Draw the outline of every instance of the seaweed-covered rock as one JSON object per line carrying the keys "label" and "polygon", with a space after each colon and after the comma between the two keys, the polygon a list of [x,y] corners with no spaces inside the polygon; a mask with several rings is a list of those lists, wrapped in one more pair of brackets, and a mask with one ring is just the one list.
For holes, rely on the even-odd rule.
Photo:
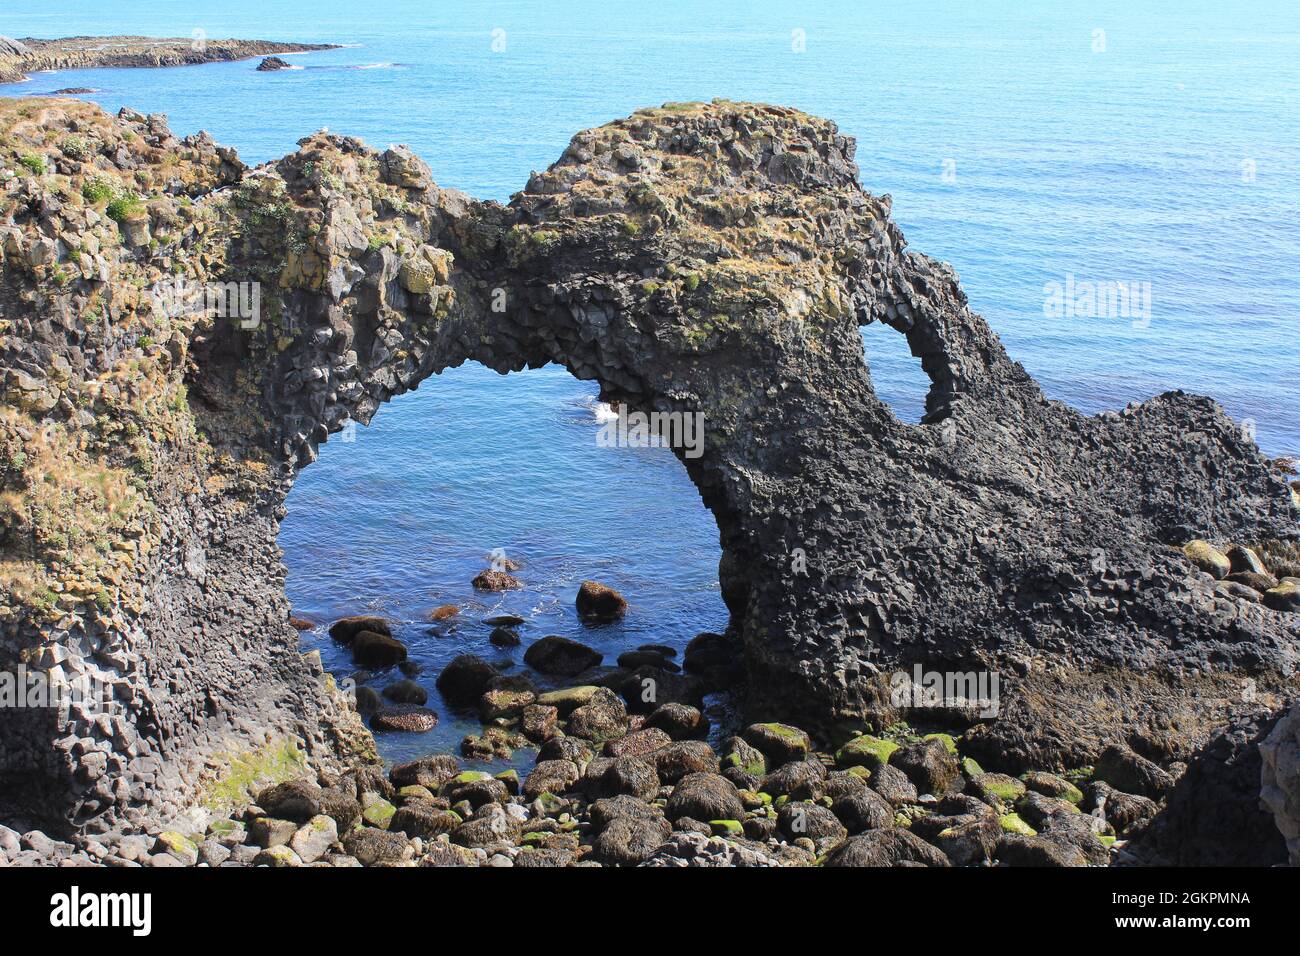
{"label": "seaweed-covered rock", "polygon": [[944,853],[902,827],[874,830],[850,837],[831,852],[826,861],[827,867],[890,867],[905,864],[918,864],[931,867],[943,867],[952,865]]}
{"label": "seaweed-covered rock", "polygon": [[933,738],[901,747],[891,755],[889,764],[905,772],[920,792],[941,796],[962,785],[962,776],[957,757],[938,739]]}
{"label": "seaweed-covered rock", "polygon": [[627,602],[617,590],[593,581],[582,581],[576,599],[576,607],[579,616],[585,620],[600,623],[612,622],[623,617],[627,610]]}
{"label": "seaweed-covered rock", "polygon": [[689,817],[704,821],[719,819],[738,819],[744,815],[744,809],[736,789],[730,781],[716,773],[699,772],[686,775],[676,785],[667,802],[666,813],[669,819],[675,820],[681,817]]}

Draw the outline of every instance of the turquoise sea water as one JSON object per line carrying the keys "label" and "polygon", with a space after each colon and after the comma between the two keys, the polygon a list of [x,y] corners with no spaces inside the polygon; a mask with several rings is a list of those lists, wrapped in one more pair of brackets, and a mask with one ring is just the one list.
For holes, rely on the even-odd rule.
{"label": "turquoise sea water", "polygon": [[[206,128],[252,163],[275,158],[320,126],[360,136],[378,147],[404,141],[428,161],[438,183],[502,201],[560,154],[573,132],[664,101],[720,97],[778,102],[830,117],[857,139],[864,186],[894,197],[894,214],[914,247],[955,264],[971,301],[1051,395],[1092,413],[1178,387],[1214,395],[1236,418],[1252,420],[1267,453],[1300,452],[1295,400],[1300,371],[1300,11],[1295,2],[1098,2],[1084,8],[1052,1],[919,3],[829,2],[808,6],[767,2],[412,2],[227,2],[5,0],[0,33],[16,37],[122,33],[342,42],[346,49],[293,57],[300,70],[259,75],[255,61],[174,69],[70,71],[0,88],[0,95],[25,95],[84,85],[104,107],[167,113],[178,133]],[[281,538],[296,610],[321,621],[362,609],[391,614],[431,679],[448,656],[464,648],[498,660],[474,609],[452,633],[431,634],[422,617],[436,604],[481,602],[467,584],[493,547],[523,560],[526,589],[503,598],[502,607],[529,617],[524,639],[557,632],[581,638],[609,653],[649,641],[676,644],[726,623],[716,584],[717,532],[682,469],[666,450],[597,449],[594,388],[552,368],[502,378],[477,366],[448,372],[392,404],[350,443],[332,440],[295,488]],[[1150,318],[1048,316],[1044,286],[1077,281],[1149,283]],[[925,388],[919,369],[890,330],[867,329],[864,334],[876,387],[904,418],[918,416]],[[634,609],[622,626],[585,630],[572,614],[572,592],[585,576],[622,588]],[[434,697],[444,723],[428,736],[381,741],[390,756],[453,744],[468,729]],[[348,663],[319,633],[306,636],[342,675]]]}

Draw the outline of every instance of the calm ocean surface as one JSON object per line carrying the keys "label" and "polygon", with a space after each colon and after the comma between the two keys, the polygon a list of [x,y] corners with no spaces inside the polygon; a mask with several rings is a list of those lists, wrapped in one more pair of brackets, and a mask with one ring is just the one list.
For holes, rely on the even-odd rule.
{"label": "calm ocean surface", "polygon": [[[1075,12],[1054,1],[968,3],[770,2],[429,2],[225,2],[5,0],[0,33],[14,37],[119,34],[258,38],[347,43],[346,49],[292,57],[301,70],[259,75],[255,61],[161,70],[93,70],[41,75],[0,92],[17,97],[84,85],[104,108],[167,113],[178,134],[206,129],[253,164],[280,156],[318,127],[360,136],[377,147],[403,141],[428,161],[439,184],[502,201],[559,156],[573,132],[664,101],[724,98],[778,102],[832,118],[857,139],[864,186],[894,196],[894,214],[913,247],[955,264],[972,303],[1052,396],[1094,413],[1178,387],[1214,395],[1235,418],[1252,420],[1267,453],[1300,452],[1300,103],[1300,6],[1292,0],[1253,3],[1104,1]],[[716,580],[717,528],[669,451],[597,448],[595,389],[554,368],[504,377],[466,365],[397,400],[351,443],[332,440],[293,491],[281,536],[296,613],[322,621],[364,610],[392,615],[431,687],[440,666],[463,649],[522,668],[522,654],[494,650],[477,620],[497,608],[529,618],[523,637],[570,634],[613,656],[642,642],[682,644],[697,632],[726,625]],[[1150,283],[1150,317],[1047,317],[1044,286],[1074,281]],[[918,417],[926,386],[897,334],[876,327],[863,331],[877,388],[904,419]],[[591,576],[621,589],[633,606],[623,625],[584,629],[571,610],[577,582]],[[521,561],[526,588],[495,601],[474,593],[468,583],[494,547]],[[393,759],[454,745],[476,722],[450,712],[433,693],[443,723],[429,735],[380,739]],[[468,606],[459,628],[432,633],[426,612],[445,602]],[[322,632],[303,636],[341,676],[351,667]]]}

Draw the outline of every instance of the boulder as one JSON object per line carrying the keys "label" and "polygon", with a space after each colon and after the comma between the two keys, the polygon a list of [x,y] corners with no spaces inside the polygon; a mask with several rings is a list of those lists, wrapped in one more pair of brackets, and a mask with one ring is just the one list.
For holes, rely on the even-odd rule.
{"label": "boulder", "polygon": [[351,640],[350,647],[355,665],[372,670],[379,670],[396,665],[407,658],[407,649],[401,642],[390,636],[371,631],[360,631]]}
{"label": "boulder", "polygon": [[1300,585],[1290,582],[1285,582],[1263,592],[1263,602],[1266,607],[1276,611],[1300,613]]}
{"label": "boulder", "polygon": [[345,852],[356,859],[365,866],[399,863],[413,858],[414,852],[407,839],[403,833],[364,827],[350,832],[343,837],[342,844]]}
{"label": "boulder", "polygon": [[856,834],[868,830],[880,829],[893,826],[895,821],[895,811],[893,805],[879,794],[864,786],[860,791],[847,794],[835,800],[831,808],[836,816],[851,834]]}
{"label": "boulder", "polygon": [[829,854],[825,865],[829,867],[890,867],[902,864],[918,864],[931,867],[944,867],[952,865],[944,853],[904,828],[896,828],[872,830],[849,838]]}
{"label": "boulder", "polygon": [[918,798],[917,790],[904,772],[888,763],[874,770],[867,784],[896,807],[917,803]]}
{"label": "boulder", "polygon": [[836,764],[841,767],[861,766],[873,770],[889,761],[890,757],[898,748],[897,743],[868,734],[863,734],[848,741],[836,754]]}
{"label": "boulder", "polygon": [[418,785],[436,791],[446,782],[461,772],[459,760],[454,756],[447,754],[433,754],[395,765],[391,770],[389,776],[392,783],[396,786]]}
{"label": "boulder", "polygon": [[745,740],[764,754],[770,767],[777,767],[786,762],[803,759],[812,751],[812,744],[809,735],[798,728],[779,723],[761,723],[751,725],[745,729],[742,735]]}
{"label": "boulder", "polygon": [[331,816],[319,815],[310,820],[295,833],[291,839],[289,845],[303,863],[310,864],[323,857],[338,840],[338,831],[336,822]]}
{"label": "boulder", "polygon": [[717,773],[697,772],[686,775],[675,785],[664,812],[671,821],[684,816],[704,821],[719,819],[739,819],[744,816],[744,809],[735,786],[728,780]]}
{"label": "boulder", "polygon": [[1080,848],[1063,836],[1045,834],[1033,836],[1004,832],[994,852],[997,861],[1003,866],[1052,867],[1083,867],[1088,865],[1088,859]]}
{"label": "boulder", "polygon": [[344,644],[350,644],[357,635],[362,632],[369,632],[392,637],[391,627],[386,619],[373,616],[353,616],[343,618],[335,622],[329,629],[330,636],[335,640]]}
{"label": "boulder", "polygon": [[761,781],[760,790],[775,797],[786,796],[796,800],[816,800],[822,797],[827,776],[826,768],[819,760],[807,759],[783,764],[775,770],[768,773]]}
{"label": "boulder", "polygon": [[1183,548],[1184,555],[1198,568],[1218,579],[1226,577],[1232,570],[1228,556],[1208,542],[1198,539],[1190,542]]}
{"label": "boulder", "polygon": [[672,831],[668,821],[660,817],[636,818],[623,816],[615,819],[602,829],[592,844],[594,856],[603,863],[614,866],[634,866],[647,860],[668,838]]}
{"label": "boulder", "polygon": [[257,796],[257,804],[268,816],[303,823],[322,813],[323,790],[314,783],[304,780],[291,780],[263,789]]}
{"label": "boulder", "polygon": [[600,686],[588,684],[545,692],[538,695],[537,704],[555,708],[560,716],[567,717],[572,711],[586,703],[598,692]]}
{"label": "boulder", "polygon": [[557,707],[535,703],[522,708],[520,722],[520,730],[526,738],[536,744],[544,743],[556,735],[558,731],[558,711]]}
{"label": "boulder", "polygon": [[578,615],[584,620],[595,623],[608,623],[622,618],[627,612],[627,602],[616,590],[593,581],[585,580],[580,585],[575,602]]}
{"label": "boulder", "polygon": [[523,794],[530,801],[535,799],[543,793],[562,795],[577,783],[580,777],[579,767],[570,760],[541,760],[528,775],[523,784]]}
{"label": "boulder", "polygon": [[942,796],[964,785],[959,763],[956,756],[950,752],[941,740],[932,738],[902,747],[893,753],[890,759],[890,765],[902,770],[916,786],[920,792]]}
{"label": "boulder", "polygon": [[478,590],[494,592],[521,588],[522,584],[517,578],[503,571],[489,570],[484,570],[474,577],[471,582],[473,587]]}
{"label": "boulder", "polygon": [[600,687],[586,703],[572,711],[567,719],[566,730],[570,735],[596,741],[601,741],[624,735],[627,727],[627,712],[622,700],[611,689]]}
{"label": "boulder", "polygon": [[646,719],[645,726],[649,728],[658,728],[675,740],[702,738],[708,733],[709,721],[697,707],[682,703],[670,702],[661,705],[651,712]]}
{"label": "boulder", "polygon": [[1121,791],[1158,799],[1172,789],[1174,781],[1172,777],[1155,763],[1122,746],[1111,745],[1104,750],[1096,762],[1094,769],[1094,777],[1107,783]]}
{"label": "boulder", "polygon": [[389,830],[402,832],[413,838],[417,837],[426,840],[433,840],[441,834],[452,832],[462,821],[455,813],[437,806],[431,802],[417,800],[404,805],[395,812],[389,822]]}
{"label": "boulder", "polygon": [[386,699],[396,703],[422,705],[428,701],[428,692],[413,680],[405,679],[386,686],[382,692],[382,696]]}
{"label": "boulder", "polygon": [[1084,795],[1076,786],[1064,778],[1056,774],[1045,772],[1029,772],[1024,775],[1022,779],[1027,788],[1043,795],[1067,801],[1076,805],[1082,802]]}
{"label": "boulder", "polygon": [[565,637],[552,635],[544,637],[533,643],[526,651],[524,659],[527,665],[544,674],[571,677],[599,664],[604,655],[581,643]]}
{"label": "boulder", "polygon": [[813,840],[820,853],[842,842],[848,837],[849,831],[831,810],[817,803],[798,801],[792,801],[782,806],[778,813],[778,829],[791,841],[806,838]]}
{"label": "boulder", "polygon": [[413,704],[400,704],[381,708],[370,718],[371,729],[378,732],[393,732],[424,733],[434,728],[438,722],[437,713],[428,708]]}
{"label": "boulder", "polygon": [[666,732],[656,727],[647,727],[618,738],[609,740],[604,744],[603,752],[609,757],[632,756],[645,756],[670,745],[674,741]]}
{"label": "boulder", "polygon": [[454,706],[467,706],[477,703],[494,679],[500,675],[491,664],[472,654],[460,654],[453,658],[442,671],[436,681],[436,686],[448,703]]}
{"label": "boulder", "polygon": [[599,777],[599,791],[602,796],[613,796],[625,794],[647,801],[655,798],[660,788],[660,780],[653,766],[645,760],[632,756],[614,758]]}
{"label": "boulder", "polygon": [[711,748],[705,741],[685,741],[674,743],[649,755],[660,778],[665,784],[674,784],[689,774],[702,772],[715,773],[719,772],[719,760]]}

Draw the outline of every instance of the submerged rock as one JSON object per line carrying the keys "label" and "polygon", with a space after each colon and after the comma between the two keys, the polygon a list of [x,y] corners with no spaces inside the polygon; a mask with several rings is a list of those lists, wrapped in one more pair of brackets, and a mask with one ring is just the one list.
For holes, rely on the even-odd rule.
{"label": "submerged rock", "polygon": [[579,616],[585,620],[593,622],[610,622],[623,618],[627,609],[627,602],[617,590],[593,581],[582,581],[576,599],[576,606]]}
{"label": "submerged rock", "polygon": [[475,589],[487,591],[501,591],[521,588],[522,584],[517,578],[503,571],[492,570],[488,569],[481,572],[472,579],[472,585]]}
{"label": "submerged rock", "polygon": [[581,643],[561,636],[546,636],[533,643],[527,650],[524,657],[525,663],[540,673],[571,677],[599,664],[603,657],[600,653]]}
{"label": "submerged rock", "polygon": [[466,706],[476,704],[491,684],[499,675],[497,671],[491,664],[472,654],[460,654],[451,660],[437,678],[436,686],[450,704],[454,706]]}
{"label": "submerged rock", "polygon": [[350,647],[354,662],[359,666],[372,669],[382,669],[393,666],[406,659],[408,650],[402,643],[393,637],[370,631],[360,631],[351,640]]}
{"label": "submerged rock", "polygon": [[377,731],[423,733],[434,728],[438,722],[438,715],[428,708],[412,704],[399,704],[393,706],[380,708],[371,718],[371,727]]}

